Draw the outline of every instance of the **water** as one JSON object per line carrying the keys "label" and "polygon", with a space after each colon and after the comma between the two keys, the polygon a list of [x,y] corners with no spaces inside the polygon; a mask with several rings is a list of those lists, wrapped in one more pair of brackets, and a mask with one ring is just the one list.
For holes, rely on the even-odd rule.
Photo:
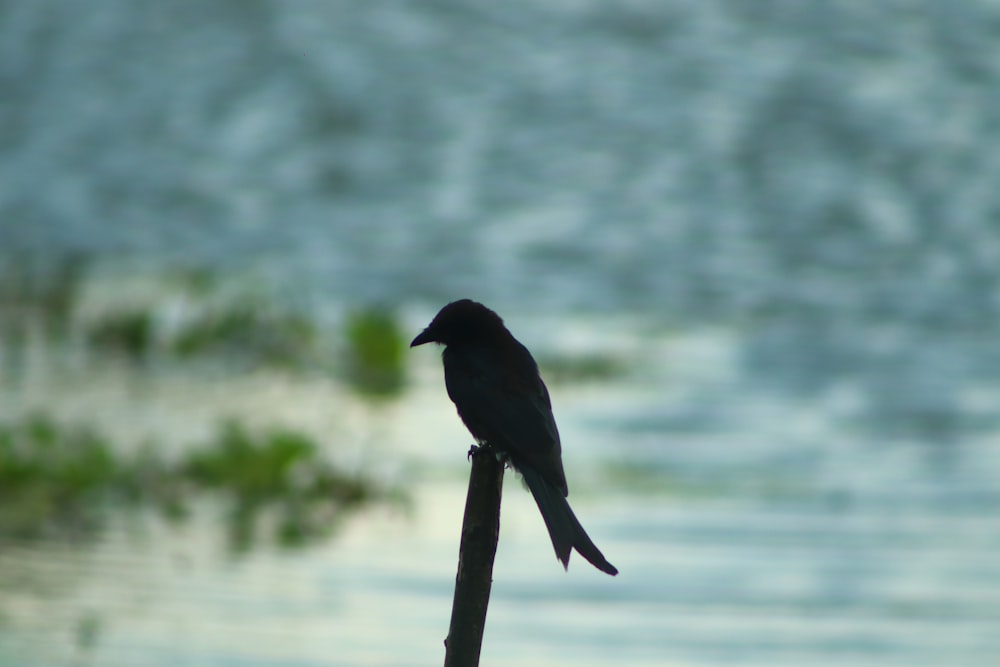
{"label": "water", "polygon": [[[779,2],[470,2],[149,2],[4,2],[0,17],[0,261],[26,257],[52,266],[71,254],[87,256],[95,294],[113,303],[137,276],[200,268],[270,283],[327,322],[359,302],[396,305],[414,332],[449,298],[473,295],[498,309],[518,336],[538,354],[601,352],[625,361],[624,377],[552,386],[575,508],[622,575],[605,579],[578,562],[560,573],[529,497],[509,483],[483,664],[596,665],[992,665],[999,654],[1000,362],[1000,254],[997,131],[1000,108],[999,9],[991,2],[792,5]],[[97,420],[124,443],[167,430],[164,447],[195,441],[222,415],[294,425],[344,444],[338,456],[414,482],[415,516],[364,515],[321,548],[292,554],[257,551],[233,562],[206,516],[179,534],[165,526],[115,527],[98,545],[4,544],[0,551],[0,665],[409,665],[440,661],[452,586],[468,439],[445,398],[434,354],[414,352],[414,388],[384,412],[373,413],[330,381],[259,374],[205,383],[199,374],[143,378],[117,368],[65,367],[37,349],[17,384],[4,384],[0,415],[42,406]]]}
{"label": "water", "polygon": [[[672,360],[669,373],[634,373],[615,381],[552,386],[565,444],[572,500],[587,528],[622,573],[612,580],[575,557],[567,574],[558,567],[530,496],[508,476],[483,664],[599,665],[603,664],[764,665],[989,665],[999,648],[995,629],[1000,618],[999,495],[1000,447],[994,433],[945,444],[858,436],[812,397],[739,396],[746,388],[730,364],[729,338],[705,331],[690,339],[660,341],[659,355]],[[59,372],[60,387],[39,374],[5,405],[13,413],[53,404],[77,419],[102,405],[101,422],[118,426],[120,439],[141,441],[159,428],[176,429],[167,444],[207,432],[217,414],[266,423],[287,423],[327,437],[337,457],[413,483],[413,514],[380,508],[351,519],[330,543],[292,553],[265,547],[233,557],[211,507],[179,529],[142,516],[118,523],[97,544],[5,543],[0,550],[0,589],[4,590],[0,664],[201,665],[412,665],[438,661],[447,625],[464,493],[466,437],[444,394],[435,353],[415,354],[415,385],[400,402],[376,413],[327,380],[288,382],[264,375],[219,380],[213,385],[178,376],[149,380],[117,370],[87,373],[88,392]]]}

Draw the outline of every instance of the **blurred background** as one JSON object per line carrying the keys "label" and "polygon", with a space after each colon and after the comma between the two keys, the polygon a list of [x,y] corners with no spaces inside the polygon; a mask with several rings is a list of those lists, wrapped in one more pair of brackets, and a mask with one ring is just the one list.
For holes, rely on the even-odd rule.
{"label": "blurred background", "polygon": [[1000,6],[993,2],[570,1],[120,0],[7,0],[0,3],[0,666],[401,666],[438,664],[443,658],[471,442],[445,394],[437,353],[404,346],[451,299],[471,296],[496,309],[538,359],[553,396],[574,508],[621,575],[608,578],[577,557],[563,573],[530,496],[509,473],[482,664],[684,666],[995,666],[1000,648]]}

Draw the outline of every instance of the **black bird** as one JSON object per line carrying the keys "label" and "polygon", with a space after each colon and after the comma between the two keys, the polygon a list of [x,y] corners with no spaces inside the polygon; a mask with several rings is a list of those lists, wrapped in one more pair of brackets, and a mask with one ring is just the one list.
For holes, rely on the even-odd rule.
{"label": "black bird", "polygon": [[512,465],[522,476],[537,503],[550,535],[557,557],[566,568],[573,548],[601,571],[614,575],[618,572],[594,544],[577,519],[567,501],[568,489],[561,458],[561,444],[547,389],[539,374],[538,366],[527,348],[514,338],[496,313],[478,302],[465,299],[447,304],[411,343],[411,347],[433,342],[445,345],[442,357],[447,391],[465,425],[479,442],[493,447],[508,457]]}

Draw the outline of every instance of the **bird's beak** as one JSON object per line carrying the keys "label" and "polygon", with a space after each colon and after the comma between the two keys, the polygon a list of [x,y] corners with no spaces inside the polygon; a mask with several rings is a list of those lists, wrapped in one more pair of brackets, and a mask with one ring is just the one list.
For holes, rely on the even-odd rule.
{"label": "bird's beak", "polygon": [[414,338],[410,344],[410,348],[417,346],[433,341],[433,334],[431,333],[429,328],[425,328],[419,335]]}

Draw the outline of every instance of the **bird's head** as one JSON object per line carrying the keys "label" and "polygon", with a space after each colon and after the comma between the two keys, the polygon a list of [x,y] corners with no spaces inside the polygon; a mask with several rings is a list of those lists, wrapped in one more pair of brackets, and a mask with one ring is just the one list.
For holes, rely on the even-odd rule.
{"label": "bird's head", "polygon": [[469,341],[487,340],[506,333],[506,329],[501,318],[493,311],[482,304],[468,299],[462,299],[448,304],[442,308],[427,327],[411,341],[410,348],[432,342],[448,345]]}

